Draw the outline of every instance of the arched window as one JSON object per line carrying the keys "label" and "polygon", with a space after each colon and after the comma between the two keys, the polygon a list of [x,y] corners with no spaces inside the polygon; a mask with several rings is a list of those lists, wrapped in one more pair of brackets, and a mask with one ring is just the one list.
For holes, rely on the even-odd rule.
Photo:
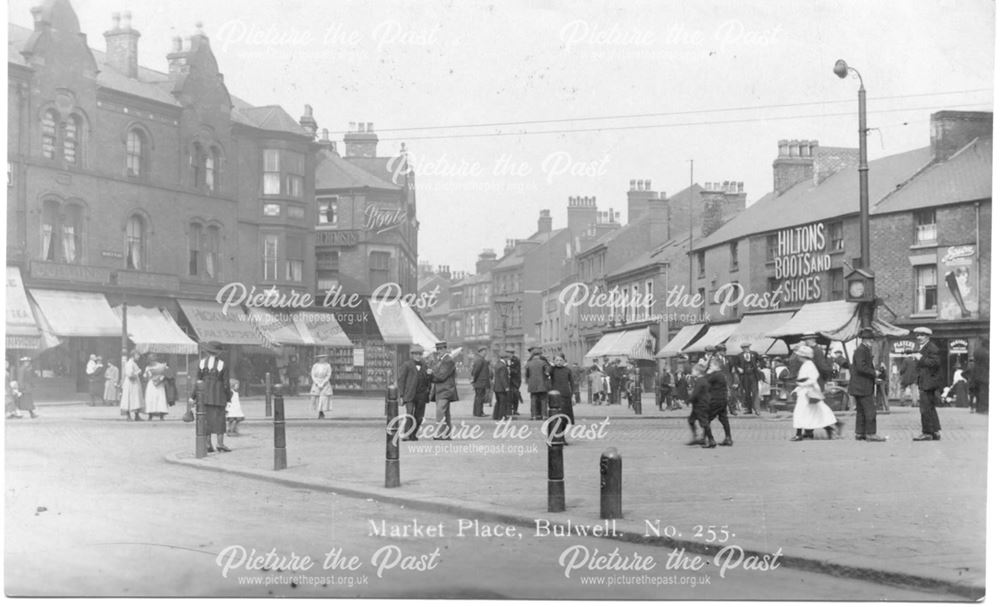
{"label": "arched window", "polygon": [[57,127],[58,117],[54,110],[49,110],[44,113],[42,119],[42,156],[49,159],[55,159],[55,152],[57,136]]}
{"label": "arched window", "polygon": [[62,221],[62,243],[63,261],[66,263],[77,263],[80,257],[82,246],[82,211],[80,206],[73,204],[66,206]]}
{"label": "arched window", "polygon": [[136,177],[143,174],[144,155],[146,152],[146,138],[141,129],[132,129],[127,133],[126,144],[126,176]]}
{"label": "arched window", "polygon": [[71,115],[63,124],[63,157],[66,162],[73,165],[78,165],[80,157],[80,140],[82,128],[82,122],[79,117],[75,115]]}
{"label": "arched window", "polygon": [[219,255],[219,249],[220,231],[217,226],[211,226],[207,229],[205,241],[205,252],[204,256],[205,262],[205,270],[208,277],[212,279],[217,278]]}
{"label": "arched window", "polygon": [[188,248],[189,252],[188,271],[188,276],[198,276],[200,271],[201,244],[202,238],[202,228],[200,224],[196,223],[190,223],[188,233]]}
{"label": "arched window", "polygon": [[47,261],[57,261],[58,257],[58,226],[59,202],[51,200],[47,200],[43,202],[42,224],[42,242],[41,259]]}
{"label": "arched window", "polygon": [[136,270],[143,269],[143,264],[145,260],[145,223],[142,217],[138,215],[133,215],[128,218],[126,226],[125,237],[125,256],[126,268]]}
{"label": "arched window", "polygon": [[209,150],[205,158],[205,183],[210,194],[217,191],[221,185],[221,154],[219,149],[213,146]]}
{"label": "arched window", "polygon": [[193,174],[192,175],[194,188],[199,188],[203,186],[205,182],[205,154],[204,150],[200,144],[194,143],[193,148],[191,161]]}

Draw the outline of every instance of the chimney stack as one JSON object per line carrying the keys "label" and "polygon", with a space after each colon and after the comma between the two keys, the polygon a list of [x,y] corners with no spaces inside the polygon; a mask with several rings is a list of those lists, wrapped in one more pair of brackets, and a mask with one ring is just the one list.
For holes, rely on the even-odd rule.
{"label": "chimney stack", "polygon": [[313,115],[313,107],[307,103],[304,108],[304,113],[299,122],[302,127],[309,132],[312,137],[315,138],[318,130],[318,124]]}
{"label": "chimney stack", "polygon": [[931,144],[936,161],[944,161],[977,137],[990,136],[992,132],[992,112],[956,111],[938,111],[931,115]]}
{"label": "chimney stack", "polygon": [[490,271],[497,263],[497,255],[493,249],[484,249],[478,257],[476,265],[476,274],[484,274]]}
{"label": "chimney stack", "polygon": [[581,235],[591,226],[597,222],[597,218],[596,197],[569,197],[569,203],[567,209],[567,227],[571,234],[577,236]]}
{"label": "chimney stack", "polygon": [[647,179],[639,179],[637,180],[630,180],[630,189],[627,193],[627,214],[626,221],[630,224],[636,221],[641,217],[647,214],[650,208],[650,201],[658,198],[660,193],[652,191],[652,181]]}
{"label": "chimney stack", "polygon": [[376,157],[378,138],[374,131],[374,127],[373,123],[357,122],[350,122],[348,132],[344,135],[345,151],[345,157],[349,158],[353,157],[372,158]]}
{"label": "chimney stack", "polygon": [[138,40],[140,36],[140,32],[131,28],[131,14],[128,10],[121,14],[116,12],[112,14],[112,28],[103,34],[106,40],[106,58],[107,64],[127,77],[133,79],[137,78],[138,72]]}
{"label": "chimney stack", "polygon": [[811,179],[813,175],[815,154],[819,146],[818,141],[798,140],[779,140],[779,157],[772,162],[773,174],[773,191],[780,195],[798,183]]}
{"label": "chimney stack", "polygon": [[542,209],[540,213],[538,221],[538,233],[544,234],[552,231],[552,218],[548,209]]}

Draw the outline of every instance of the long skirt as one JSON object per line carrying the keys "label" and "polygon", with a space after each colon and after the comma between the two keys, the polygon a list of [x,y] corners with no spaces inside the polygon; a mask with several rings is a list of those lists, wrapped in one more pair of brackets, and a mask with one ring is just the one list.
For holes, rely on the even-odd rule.
{"label": "long skirt", "polygon": [[102,398],[104,391],[104,381],[103,377],[99,378],[88,379],[89,387],[89,395],[94,398]]}
{"label": "long skirt", "polygon": [[132,412],[140,411],[143,407],[142,389],[141,384],[138,380],[130,380],[126,379],[122,387],[120,406],[121,413],[126,415]]}
{"label": "long skirt", "polygon": [[828,405],[822,401],[810,402],[809,398],[804,395],[800,395],[796,403],[793,413],[793,427],[796,429],[811,430],[823,428],[836,424],[837,420],[836,417]]}
{"label": "long skirt", "polygon": [[204,405],[206,425],[206,432],[209,434],[224,434],[226,431],[226,406],[214,406]]}
{"label": "long skirt", "polygon": [[153,381],[148,381],[145,393],[145,413],[152,414],[168,413],[168,406],[165,394],[165,388],[163,384],[156,385]]}
{"label": "long skirt", "polygon": [[106,401],[115,401],[119,399],[119,390],[116,381],[106,380],[104,384],[103,399]]}
{"label": "long skirt", "polygon": [[330,395],[319,394],[314,396],[315,400],[315,412],[328,412],[333,410],[333,398],[332,394]]}

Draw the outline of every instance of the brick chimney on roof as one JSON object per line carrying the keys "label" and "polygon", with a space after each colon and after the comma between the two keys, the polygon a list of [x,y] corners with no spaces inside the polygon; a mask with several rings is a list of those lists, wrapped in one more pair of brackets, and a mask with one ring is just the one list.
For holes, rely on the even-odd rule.
{"label": "brick chimney on roof", "polygon": [[128,10],[120,14],[116,12],[112,14],[112,28],[103,34],[106,40],[106,63],[129,78],[134,79],[138,77],[138,40],[141,33],[131,27],[131,14]]}
{"label": "brick chimney on roof", "polygon": [[489,272],[497,263],[497,256],[494,250],[490,249],[484,249],[479,255],[476,265],[476,274],[483,274]]}
{"label": "brick chimney on roof", "polygon": [[543,234],[548,233],[552,231],[552,218],[549,209],[542,209],[538,219],[538,233]]}
{"label": "brick chimney on roof", "polygon": [[374,131],[373,123],[358,122],[358,123],[351,122],[348,132],[344,135],[345,153],[345,158],[355,157],[372,158],[376,157],[378,138]]}
{"label": "brick chimney on roof", "polygon": [[940,111],[931,115],[931,145],[937,161],[945,160],[977,137],[992,135],[993,112],[954,111]]}
{"label": "brick chimney on roof", "polygon": [[573,235],[581,235],[591,226],[597,223],[597,214],[596,197],[582,197],[577,196],[568,198],[567,215],[567,227]]}
{"label": "brick chimney on roof", "polygon": [[307,103],[304,108],[304,114],[300,117],[299,124],[315,138],[318,130],[318,124],[313,115],[313,107]]}

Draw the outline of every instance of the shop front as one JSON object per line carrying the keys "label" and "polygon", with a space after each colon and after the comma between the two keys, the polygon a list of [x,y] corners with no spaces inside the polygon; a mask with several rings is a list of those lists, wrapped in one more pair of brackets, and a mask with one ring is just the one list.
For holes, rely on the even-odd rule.
{"label": "shop front", "polygon": [[[241,383],[241,395],[260,394],[264,388],[265,374],[269,372],[274,379],[279,376],[275,353],[271,348],[269,343],[241,309],[230,309],[224,311],[222,305],[212,301],[179,299],[179,304],[184,327],[202,343],[216,341],[227,347],[228,352],[224,357],[230,365],[231,373],[235,370],[235,376]],[[189,374],[195,370],[192,365]]]}
{"label": "shop front", "polygon": [[[19,268],[8,266],[6,270],[6,308],[5,339],[6,359],[13,364],[21,355],[28,355],[43,349],[43,337],[32,312],[24,287]],[[52,342],[50,346],[57,346],[58,340],[51,336]]]}

